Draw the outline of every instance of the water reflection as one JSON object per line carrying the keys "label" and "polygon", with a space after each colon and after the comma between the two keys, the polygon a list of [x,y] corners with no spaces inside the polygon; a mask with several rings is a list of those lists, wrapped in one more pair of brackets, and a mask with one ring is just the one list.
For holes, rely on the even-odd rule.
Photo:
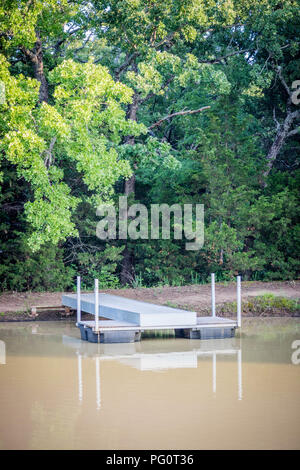
{"label": "water reflection", "polygon": [[4,341],[0,340],[0,364],[6,364],[6,346]]}
{"label": "water reflection", "polygon": [[165,449],[299,448],[300,396],[300,324],[299,319],[253,319],[247,328],[244,322],[242,339],[234,338],[222,340],[144,339],[140,343],[124,344],[93,344],[80,341],[78,329],[70,322],[45,322],[0,324],[0,425],[0,449]]}
{"label": "water reflection", "polygon": [[242,356],[241,341],[234,338],[230,338],[222,340],[210,340],[202,341],[200,347],[190,350],[180,351],[156,352],[152,353],[148,352],[140,352],[141,347],[141,343],[117,344],[100,344],[98,345],[87,343],[70,336],[63,335],[63,344],[75,350],[76,351],[78,368],[78,399],[80,403],[83,401],[83,387],[84,379],[83,370],[85,357],[92,357],[95,362],[96,406],[98,411],[101,406],[101,389],[100,362],[113,360],[142,371],[151,371],[188,368],[198,368],[198,357],[212,358],[212,391],[215,395],[217,391],[217,356],[236,356],[237,366],[237,385],[238,383],[237,396],[238,400],[242,400],[243,395],[242,388]]}

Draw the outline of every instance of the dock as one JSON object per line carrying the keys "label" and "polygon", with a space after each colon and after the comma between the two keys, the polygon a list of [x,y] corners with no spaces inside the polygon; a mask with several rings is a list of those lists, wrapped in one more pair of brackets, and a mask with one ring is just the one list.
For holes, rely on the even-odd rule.
{"label": "dock", "polygon": [[[212,308],[213,316],[198,317],[196,312],[190,311],[144,302],[99,292],[97,279],[95,282],[95,294],[80,294],[80,277],[77,278],[77,294],[67,294],[62,296],[62,305],[73,310],[77,310],[77,321],[76,326],[79,328],[82,340],[94,343],[133,343],[141,340],[143,332],[159,330],[173,330],[176,338],[200,339],[221,339],[234,337],[236,328],[240,326],[239,311],[237,320],[218,317],[214,314],[216,309]],[[81,319],[81,311],[95,316],[94,320],[85,321]],[[211,289],[214,294],[214,282]],[[213,303],[216,296],[212,295]]]}

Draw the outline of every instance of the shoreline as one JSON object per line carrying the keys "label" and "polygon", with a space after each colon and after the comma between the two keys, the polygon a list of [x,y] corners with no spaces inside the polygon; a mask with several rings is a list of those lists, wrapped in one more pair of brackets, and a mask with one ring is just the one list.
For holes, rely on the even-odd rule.
{"label": "shoreline", "polygon": [[[242,317],[300,317],[300,280],[294,281],[275,281],[271,282],[253,281],[242,281]],[[5,292],[0,295],[0,322],[37,321],[48,321],[77,320],[74,312],[67,314],[62,310],[61,303],[62,292]],[[211,284],[193,284],[184,286],[166,286],[147,288],[100,289],[100,291],[133,299],[180,309],[196,311],[198,316],[206,316],[211,314]],[[223,283],[216,283],[216,316],[235,318],[236,314],[236,282]],[[38,311],[37,316],[31,315],[31,310],[34,306],[42,307],[42,311]],[[83,314],[86,320],[93,319],[93,315]]]}
{"label": "shoreline", "polygon": [[[27,316],[29,315],[24,314],[20,314],[20,318],[7,318],[9,317],[0,318],[0,323],[20,323],[27,322],[25,323],[38,322],[64,322],[68,321],[72,323],[76,322],[76,315],[71,315],[67,317],[66,316],[58,317],[50,317],[44,318],[42,314],[37,316],[36,318],[31,318]],[[284,318],[295,319],[300,318],[300,314],[295,314],[285,313],[274,315],[263,314],[259,315],[244,315],[242,311],[242,319],[255,319],[259,318],[268,319]],[[226,318],[235,318],[234,316],[228,317]],[[102,318],[101,320],[106,320],[106,318]],[[86,319],[90,320],[91,318]]]}

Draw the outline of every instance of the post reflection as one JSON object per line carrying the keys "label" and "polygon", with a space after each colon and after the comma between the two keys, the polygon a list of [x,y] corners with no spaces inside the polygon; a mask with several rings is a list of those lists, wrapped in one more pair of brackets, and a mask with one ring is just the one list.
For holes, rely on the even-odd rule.
{"label": "post reflection", "polygon": [[81,354],[77,351],[77,355],[78,373],[78,392],[79,402],[82,402],[83,396],[83,391],[82,372],[82,358]]}
{"label": "post reflection", "polygon": [[78,368],[78,399],[81,404],[83,400],[84,366],[84,358],[93,358],[95,365],[96,410],[100,410],[101,406],[101,361],[117,361],[123,364],[142,371],[153,371],[184,368],[196,368],[200,367],[199,358],[211,358],[212,364],[212,395],[217,396],[217,362],[218,356],[229,356],[236,357],[237,365],[237,399],[241,401],[243,397],[242,374],[242,356],[241,341],[236,339],[212,340],[208,340],[202,341],[199,348],[180,351],[156,352],[147,352],[147,344],[144,349],[142,343],[117,344],[105,344],[95,345],[91,343],[85,343],[72,337],[64,336],[63,343],[76,350]]}
{"label": "post reflection", "polygon": [[6,363],[6,345],[4,341],[0,340],[0,364],[1,364],[5,365]]}

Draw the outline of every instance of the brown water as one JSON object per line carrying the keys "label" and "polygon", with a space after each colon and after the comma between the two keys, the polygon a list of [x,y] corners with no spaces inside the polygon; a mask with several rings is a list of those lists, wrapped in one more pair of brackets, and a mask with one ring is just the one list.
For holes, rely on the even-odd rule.
{"label": "brown water", "polygon": [[146,339],[139,343],[124,345],[98,345],[79,341],[79,331],[70,323],[45,322],[0,324],[0,449],[218,449],[261,448],[275,449],[300,448],[300,363],[300,354],[292,347],[294,340],[300,340],[300,322],[296,319],[278,319],[268,320],[253,319],[244,322],[242,338],[219,340]]}

